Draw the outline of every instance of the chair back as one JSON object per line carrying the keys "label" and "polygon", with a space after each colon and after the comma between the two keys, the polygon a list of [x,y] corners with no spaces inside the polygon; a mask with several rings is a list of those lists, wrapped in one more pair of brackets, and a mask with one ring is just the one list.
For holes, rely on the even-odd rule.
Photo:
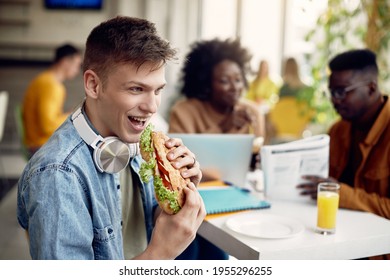
{"label": "chair back", "polygon": [[8,97],[8,92],[4,91],[1,91],[0,94],[0,143],[3,137],[7,113],[8,102],[9,96]]}

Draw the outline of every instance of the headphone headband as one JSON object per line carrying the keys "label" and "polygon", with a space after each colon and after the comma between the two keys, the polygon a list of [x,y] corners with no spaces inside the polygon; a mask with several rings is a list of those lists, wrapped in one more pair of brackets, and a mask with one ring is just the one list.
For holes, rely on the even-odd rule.
{"label": "headphone headband", "polygon": [[97,144],[103,141],[103,138],[99,135],[97,135],[89,125],[86,120],[83,113],[82,112],[82,107],[80,107],[73,113],[72,118],[72,120],[75,127],[81,137],[87,144],[91,146],[95,149],[97,146]]}

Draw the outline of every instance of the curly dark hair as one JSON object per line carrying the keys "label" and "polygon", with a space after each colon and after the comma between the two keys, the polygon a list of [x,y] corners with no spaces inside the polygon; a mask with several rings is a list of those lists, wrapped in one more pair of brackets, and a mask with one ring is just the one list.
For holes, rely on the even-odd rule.
{"label": "curly dark hair", "polygon": [[176,50],[171,48],[169,42],[163,39],[158,35],[154,24],[144,19],[135,18],[118,16],[102,23],[94,28],[89,35],[86,42],[86,47],[83,66],[84,71],[91,69],[97,73],[104,80],[109,72],[117,63],[131,63],[138,67],[147,62],[155,63],[155,67],[157,68],[167,61],[175,58]]}
{"label": "curly dark hair", "polygon": [[202,100],[209,100],[211,96],[212,78],[212,73],[215,66],[224,60],[230,60],[238,64],[242,72],[245,84],[246,87],[249,84],[246,78],[246,74],[250,69],[250,61],[252,56],[248,50],[242,47],[240,41],[237,39],[229,39],[223,40],[217,39],[194,42],[191,46],[191,51],[187,54],[185,62],[181,72],[181,80],[182,84],[181,93],[189,98],[196,98]]}

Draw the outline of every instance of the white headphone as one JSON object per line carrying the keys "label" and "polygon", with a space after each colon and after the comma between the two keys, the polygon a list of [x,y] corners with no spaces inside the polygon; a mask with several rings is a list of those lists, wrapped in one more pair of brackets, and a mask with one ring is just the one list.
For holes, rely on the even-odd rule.
{"label": "white headphone", "polygon": [[71,119],[76,129],[83,140],[94,149],[93,158],[95,165],[100,172],[113,173],[119,172],[127,166],[131,158],[139,154],[139,143],[124,143],[117,137],[108,137],[104,138],[100,135],[97,135],[89,125],[86,120],[80,106],[72,115]]}

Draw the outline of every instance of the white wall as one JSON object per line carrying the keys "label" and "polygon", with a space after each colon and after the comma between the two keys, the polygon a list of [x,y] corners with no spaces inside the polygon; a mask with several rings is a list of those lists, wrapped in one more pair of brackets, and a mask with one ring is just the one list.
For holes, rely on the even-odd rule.
{"label": "white wall", "polygon": [[237,0],[203,0],[202,2],[201,35],[203,39],[212,39],[217,38],[224,39],[237,36],[237,29],[236,31],[237,24]]}
{"label": "white wall", "polygon": [[283,18],[284,14],[283,4],[283,0],[275,0],[271,1],[265,0],[244,0],[243,3],[241,30],[240,32],[243,44],[249,47],[253,54],[252,65],[253,70],[257,70],[260,60],[264,59],[268,61],[270,69],[270,74],[279,75],[281,70],[280,70],[282,55]]}
{"label": "white wall", "polygon": [[304,81],[309,84],[312,82],[311,71],[311,66],[306,64],[304,57],[304,54],[315,53],[315,42],[308,42],[304,40],[305,35],[316,26],[316,22],[320,14],[327,8],[328,0],[318,0],[314,1],[308,0],[286,0],[286,14],[285,23],[283,52],[283,59],[290,57],[296,58],[300,66],[301,75]]}

